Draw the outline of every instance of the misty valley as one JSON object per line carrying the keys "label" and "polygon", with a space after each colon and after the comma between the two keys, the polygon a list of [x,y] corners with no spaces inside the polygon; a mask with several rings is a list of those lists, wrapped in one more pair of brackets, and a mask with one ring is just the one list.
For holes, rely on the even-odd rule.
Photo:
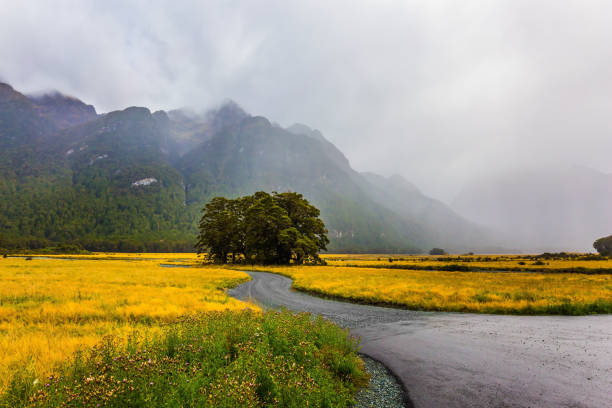
{"label": "misty valley", "polygon": [[[419,340],[426,331],[470,324],[470,313],[489,315],[587,315],[612,313],[612,239],[604,237],[603,206],[578,228],[557,223],[558,214],[533,219],[508,205],[522,205],[509,183],[472,191],[468,186],[453,204],[480,222],[470,221],[442,202],[426,196],[401,176],[386,177],[354,171],[345,156],[318,131],[299,124],[283,128],[262,117],[249,115],[232,101],[199,115],[186,110],[158,111],[135,107],[99,115],[92,106],[58,92],[29,97],[2,83],[0,96],[2,156],[0,246],[5,255],[0,264],[3,353],[0,357],[2,404],[9,406],[107,405],[112,406],[340,406],[366,406],[369,400],[388,406],[488,406],[490,395],[455,397],[465,378],[460,375],[430,378],[452,347],[463,346],[470,365],[483,364],[470,337],[490,341],[476,326],[458,338],[437,345],[441,354],[417,365],[411,353],[421,354],[442,333]],[[517,404],[552,406],[561,398],[579,401],[572,386],[560,393],[557,382],[541,382],[549,376],[536,376],[528,392],[512,395],[513,380],[504,389]],[[592,360],[571,375],[589,375],[592,387],[605,387],[609,324],[596,322],[599,332],[591,334]],[[503,354],[489,356],[492,362],[512,354],[527,370],[535,363],[551,371],[560,370],[561,361],[522,356],[518,342],[509,342]],[[564,328],[540,319],[541,329],[572,339],[581,332],[574,324]],[[551,196],[573,206],[563,184],[543,181]],[[510,254],[520,248],[539,247],[566,249],[537,255]],[[309,320],[287,312],[273,312],[279,308],[325,315],[325,320]],[[382,323],[388,344],[379,345],[369,330]],[[329,300],[322,306],[312,297],[297,302],[288,288]],[[440,326],[429,314],[465,312]],[[347,333],[361,337],[366,354],[385,364],[359,358],[360,346]],[[596,179],[584,169],[568,169],[566,177]],[[427,322],[409,336],[392,327]],[[570,252],[595,240],[596,255]],[[579,350],[555,341],[570,359],[579,358]],[[420,392],[441,382],[451,385],[448,392]],[[508,217],[494,214],[493,210],[521,214],[526,223]],[[486,373],[491,378],[504,378],[502,364]],[[596,405],[605,406],[608,397],[595,391]],[[607,201],[608,178],[597,179]],[[489,193],[499,187],[505,208]],[[485,387],[486,379],[475,377],[470,387]],[[503,332],[510,329],[501,319],[492,330]],[[404,370],[426,371],[417,379]],[[270,273],[286,277],[284,282],[268,278]],[[518,181],[519,191],[530,186],[528,181]],[[212,336],[210,341],[193,341],[200,336]],[[380,378],[392,385],[379,389]],[[334,306],[339,300],[357,305]]]}
{"label": "misty valley", "polygon": [[2,1],[0,18],[0,408],[200,408],[612,408],[612,146],[610,113],[612,102],[611,4],[566,1],[408,2],[231,1]]}

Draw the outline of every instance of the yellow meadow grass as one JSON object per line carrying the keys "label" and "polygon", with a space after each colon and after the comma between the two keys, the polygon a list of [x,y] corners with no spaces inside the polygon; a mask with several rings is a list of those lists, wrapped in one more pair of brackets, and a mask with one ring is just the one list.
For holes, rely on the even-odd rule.
{"label": "yellow meadow grass", "polygon": [[606,274],[592,275],[572,273],[488,272],[455,272],[353,267],[312,266],[274,267],[265,266],[254,269],[283,274],[294,279],[293,288],[330,296],[376,304],[386,304],[422,310],[515,314],[571,314],[612,313],[612,275]]}
{"label": "yellow meadow grass", "polygon": [[322,256],[330,266],[338,266],[381,267],[410,267],[421,268],[426,267],[437,268],[457,265],[475,269],[506,270],[569,270],[573,269],[596,270],[602,270],[609,269],[612,273],[612,259],[596,260],[588,260],[583,257],[559,259],[537,259],[530,255],[459,255],[445,256],[401,255],[351,254],[330,254]]}
{"label": "yellow meadow grass", "polygon": [[[194,253],[125,253],[103,252],[91,252],[93,253],[81,254],[55,254],[33,255],[31,256],[41,258],[63,259],[102,260],[158,260],[177,261],[182,260],[186,261],[195,260],[203,257]],[[25,254],[21,256],[30,256]]]}
{"label": "yellow meadow grass", "polygon": [[125,336],[134,330],[146,335],[157,331],[160,325],[182,315],[205,311],[236,310],[252,306],[229,297],[222,289],[248,280],[248,276],[242,272],[216,268],[164,268],[156,258],[168,260],[194,258],[191,254],[118,254],[117,258],[129,258],[134,260],[109,260],[108,254],[99,254],[105,260],[89,260],[0,258],[0,391],[5,388],[14,369],[29,365],[41,376],[51,371],[54,365],[72,355],[76,350],[98,343],[103,336],[110,334]]}

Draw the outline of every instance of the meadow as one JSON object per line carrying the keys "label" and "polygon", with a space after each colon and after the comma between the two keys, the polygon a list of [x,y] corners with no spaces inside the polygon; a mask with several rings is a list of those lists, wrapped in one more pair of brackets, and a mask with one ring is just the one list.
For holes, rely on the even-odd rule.
{"label": "meadow", "polygon": [[442,255],[438,256],[371,254],[326,254],[321,257],[331,266],[383,268],[388,269],[436,270],[459,271],[505,271],[528,272],[612,273],[612,259],[592,254],[563,254],[517,255]]}
{"label": "meadow", "polygon": [[612,313],[612,274],[509,272],[472,272],[428,270],[394,269],[379,267],[314,266],[254,266],[253,270],[268,271],[285,275],[294,279],[293,288],[324,296],[371,304],[394,306],[418,310],[507,314],[549,314],[578,315],[600,313]]}
{"label": "meadow", "polygon": [[611,260],[591,255],[487,255],[437,256],[324,254],[328,266],[289,266],[203,265],[203,258],[193,254],[153,254],[97,253],[80,255],[54,255],[0,258],[0,406],[78,406],[127,404],[131,406],[230,406],[238,399],[245,406],[290,405],[289,401],[307,401],[313,406],[349,406],[356,389],[368,382],[356,345],[340,328],[321,320],[285,312],[264,312],[256,305],[229,298],[224,290],[250,279],[242,270],[270,271],[292,277],[295,289],[333,298],[419,310],[511,314],[555,314],[574,315],[612,312],[612,269]]}
{"label": "meadow", "polygon": [[143,338],[132,334],[125,343],[109,336],[85,353],[80,353],[57,368],[53,374],[39,382],[26,374],[15,378],[4,395],[0,397],[0,406],[55,407],[59,406],[159,407],[201,407],[220,408],[278,406],[289,407],[352,407],[354,392],[367,384],[369,378],[356,351],[357,343],[338,327],[320,317],[313,320],[310,315],[270,311],[262,313],[246,309],[240,312],[230,311],[190,315],[163,326],[158,334]]}
{"label": "meadow", "polygon": [[244,272],[214,267],[163,267],[197,260],[196,254],[91,254],[80,256],[46,256],[42,258],[0,258],[0,407],[29,406],[44,407],[67,406],[195,406],[218,407],[278,405],[287,406],[349,406],[357,389],[367,384],[368,377],[357,353],[357,344],[345,331],[326,321],[287,312],[263,312],[258,306],[228,297],[224,290],[250,279]]}
{"label": "meadow", "polygon": [[85,254],[46,254],[32,255],[30,257],[46,259],[59,259],[82,260],[134,260],[138,261],[151,260],[156,260],[166,262],[182,262],[191,260],[195,260],[202,257],[194,253],[136,253],[114,252],[92,252]]}
{"label": "meadow", "polygon": [[191,313],[226,310],[240,310],[246,307],[257,308],[226,296],[222,289],[249,280],[245,273],[209,267],[204,275],[201,270],[190,268],[162,268],[157,261],[80,260],[48,259],[0,258],[0,365],[0,390],[5,388],[15,368],[27,366],[43,376],[51,371],[55,363],[72,355],[76,350],[96,344],[103,336],[111,334],[122,336],[136,329],[142,332],[154,332],[160,324],[170,322],[180,316]]}

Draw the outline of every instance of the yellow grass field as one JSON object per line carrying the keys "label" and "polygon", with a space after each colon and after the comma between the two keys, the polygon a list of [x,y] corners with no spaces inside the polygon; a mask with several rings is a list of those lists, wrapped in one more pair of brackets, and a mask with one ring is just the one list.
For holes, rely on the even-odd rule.
{"label": "yellow grass field", "polygon": [[[247,280],[248,275],[234,269],[252,269],[248,266],[221,267],[209,265],[199,268],[161,267],[160,264],[199,265],[203,259],[193,254],[156,254],[96,253],[84,255],[45,255],[44,259],[0,258],[0,393],[9,382],[11,373],[20,368],[29,367],[41,376],[52,371],[55,364],[65,360],[77,350],[96,344],[106,335],[113,334],[125,337],[135,330],[142,334],[155,334],[163,324],[186,314],[224,309],[236,310],[254,306],[228,297],[223,289]],[[581,267],[595,269],[612,269],[611,260],[557,259],[543,259],[544,265],[533,265],[534,259],[523,256],[482,256],[440,257],[397,255],[390,255],[323,255],[330,266],[254,267],[293,277],[295,288],[325,295],[369,303],[394,305],[413,309],[488,313],[561,314],[612,313],[612,274],[501,272],[474,272],[396,269],[390,267],[457,265],[481,266],[493,269],[522,267],[539,268],[550,271]]]}
{"label": "yellow grass field", "polygon": [[397,268],[402,267],[406,269],[415,268],[440,268],[452,266],[466,267],[472,269],[506,270],[551,271],[559,270],[564,271],[576,270],[593,271],[602,271],[612,272],[612,259],[589,259],[586,255],[567,258],[536,259],[533,255],[457,255],[446,256],[400,255],[352,254],[329,254],[321,256],[330,266],[384,267]]}
{"label": "yellow grass field", "polygon": [[485,272],[462,272],[326,266],[299,266],[287,267],[255,266],[254,270],[269,271],[285,275],[294,279],[294,288],[324,295],[375,304],[385,304],[421,310],[513,314],[573,314],[612,313],[612,274],[593,275],[573,273]]}
{"label": "yellow grass field", "polygon": [[102,252],[93,252],[86,254],[55,254],[31,255],[36,258],[70,259],[95,260],[136,260],[140,261],[147,260],[155,260],[172,262],[183,261],[189,261],[203,258],[195,253],[124,253]]}
{"label": "yellow grass field", "polygon": [[109,254],[98,254],[103,260],[87,260],[0,258],[0,392],[5,388],[14,369],[29,366],[42,376],[50,372],[55,364],[71,356],[77,350],[97,343],[107,334],[125,336],[136,329],[142,334],[155,332],[160,325],[179,316],[198,312],[231,309],[257,308],[229,297],[221,290],[248,280],[248,276],[242,272],[216,268],[160,268],[160,260],[196,259],[194,254],[118,254],[117,258],[129,258],[133,260],[109,260]]}

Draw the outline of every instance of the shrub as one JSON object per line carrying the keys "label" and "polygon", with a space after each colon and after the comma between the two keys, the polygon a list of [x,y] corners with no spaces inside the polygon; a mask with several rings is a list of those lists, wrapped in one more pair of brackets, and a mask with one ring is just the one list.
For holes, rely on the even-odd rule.
{"label": "shrub", "polygon": [[58,406],[163,407],[249,407],[278,406],[347,407],[353,404],[353,393],[368,381],[362,362],[356,354],[357,344],[345,331],[319,317],[314,319],[308,314],[295,315],[287,311],[260,313],[249,311],[238,312],[218,312],[187,317],[165,327],[162,334],[154,338],[131,337],[126,343],[110,336],[87,353],[79,355],[59,369],[57,374],[38,382],[29,371],[16,374],[8,390],[0,400],[0,406],[24,406],[45,407]]}

